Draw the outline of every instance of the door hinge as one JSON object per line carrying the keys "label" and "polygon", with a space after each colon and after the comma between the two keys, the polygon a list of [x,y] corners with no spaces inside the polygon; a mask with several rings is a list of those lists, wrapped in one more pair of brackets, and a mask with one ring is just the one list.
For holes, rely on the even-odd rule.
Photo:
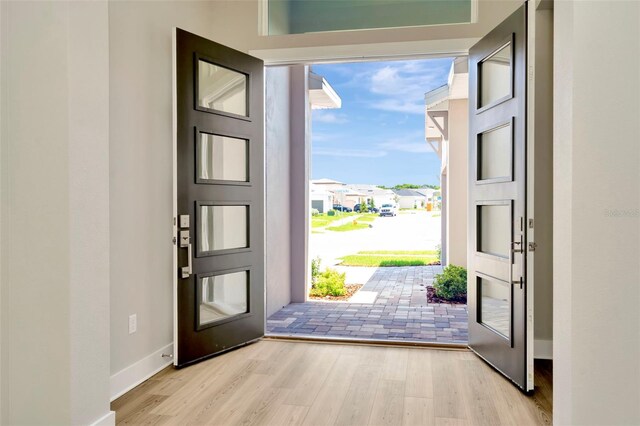
{"label": "door hinge", "polygon": [[530,218],[528,222],[529,228],[532,229],[534,228],[534,219],[532,218]]}
{"label": "door hinge", "polygon": [[174,245],[176,245],[177,241],[176,237],[174,236],[172,239],[173,246]]}
{"label": "door hinge", "polygon": [[534,252],[536,250],[537,246],[538,245],[534,242],[529,242],[528,247],[528,248],[530,252]]}

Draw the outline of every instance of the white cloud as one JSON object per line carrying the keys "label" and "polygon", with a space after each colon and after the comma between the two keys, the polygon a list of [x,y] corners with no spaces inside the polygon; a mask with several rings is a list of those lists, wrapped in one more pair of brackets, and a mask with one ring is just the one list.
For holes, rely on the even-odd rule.
{"label": "white cloud", "polygon": [[403,101],[405,100],[388,98],[377,102],[373,102],[368,105],[372,108],[385,111],[424,115],[425,113],[425,105],[420,102]]}
{"label": "white cloud", "polygon": [[334,134],[318,133],[320,132],[313,131],[311,136],[312,140],[312,143],[317,142],[328,142],[332,141],[336,139],[336,135]]}
{"label": "white cloud", "polygon": [[333,148],[318,148],[313,150],[312,154],[322,156],[348,157],[371,158],[378,158],[386,156],[388,152],[381,150],[355,149]]}
{"label": "white cloud", "polygon": [[430,153],[434,151],[432,149],[424,139],[424,135],[420,132],[413,132],[401,138],[388,139],[387,141],[376,144],[376,147],[386,151],[396,151],[410,153]]}
{"label": "white cloud", "polygon": [[326,112],[322,110],[315,110],[312,114],[312,119],[316,122],[335,124],[340,124],[347,123],[348,119],[343,114],[337,114],[333,112]]}
{"label": "white cloud", "polygon": [[388,96],[394,98],[417,100],[422,100],[425,92],[432,88],[437,80],[441,79],[440,73],[435,70],[430,70],[419,64],[399,63],[400,64],[388,65],[380,69],[373,74],[370,80],[370,89],[372,93]]}
{"label": "white cloud", "polygon": [[408,142],[394,141],[390,141],[376,145],[380,148],[390,151],[398,151],[410,153],[428,153],[433,151],[427,143],[426,141],[422,142]]}

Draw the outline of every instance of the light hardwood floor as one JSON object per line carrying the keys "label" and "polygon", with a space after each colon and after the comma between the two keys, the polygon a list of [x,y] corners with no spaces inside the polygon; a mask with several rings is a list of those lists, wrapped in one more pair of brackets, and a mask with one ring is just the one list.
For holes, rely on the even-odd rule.
{"label": "light hardwood floor", "polygon": [[118,424],[237,425],[524,425],[551,424],[551,366],[547,363],[536,366],[536,393],[528,398],[471,352],[416,348],[310,343],[263,340],[251,345],[181,370],[169,367],[112,403]]}

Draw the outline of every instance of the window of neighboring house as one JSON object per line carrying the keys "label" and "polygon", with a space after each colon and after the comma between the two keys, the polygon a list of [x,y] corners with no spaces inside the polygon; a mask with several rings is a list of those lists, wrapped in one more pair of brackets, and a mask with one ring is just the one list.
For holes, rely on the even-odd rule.
{"label": "window of neighboring house", "polygon": [[468,23],[472,22],[472,7],[475,0],[267,0],[268,35],[298,34],[302,33],[386,28]]}

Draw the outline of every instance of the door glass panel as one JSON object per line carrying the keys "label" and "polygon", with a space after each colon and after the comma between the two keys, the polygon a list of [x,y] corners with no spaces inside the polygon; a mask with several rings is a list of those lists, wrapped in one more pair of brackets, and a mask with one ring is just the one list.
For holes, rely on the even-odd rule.
{"label": "door glass panel", "polygon": [[511,95],[511,88],[512,84],[511,77],[512,73],[511,68],[511,43],[508,43],[494,54],[479,63],[480,87],[480,103],[479,107],[483,107]]}
{"label": "door glass panel", "polygon": [[478,208],[479,220],[478,251],[485,253],[507,258],[509,257],[511,238],[511,213],[509,205],[483,205]]}
{"label": "door glass panel", "polygon": [[199,309],[199,325],[203,325],[224,319],[233,316],[248,312],[248,271],[242,271],[228,274],[205,277],[199,280],[201,287]]}
{"label": "door glass panel", "polygon": [[198,64],[198,105],[206,108],[240,115],[247,116],[247,76],[243,74],[218,65],[213,64],[199,59]]}
{"label": "door glass panel", "polygon": [[200,142],[198,147],[197,174],[199,179],[208,180],[248,181],[248,141],[246,140],[204,133],[200,133]]}
{"label": "door glass panel", "polygon": [[508,284],[502,281],[479,278],[480,314],[480,321],[484,324],[506,337],[510,337],[510,288]]}
{"label": "door glass panel", "polygon": [[198,249],[199,253],[231,249],[244,248],[248,247],[248,214],[249,210],[248,206],[218,206],[206,205],[200,207]]}
{"label": "door glass panel", "polygon": [[511,177],[512,173],[512,129],[510,123],[503,126],[481,133],[478,138],[478,180],[506,177]]}

